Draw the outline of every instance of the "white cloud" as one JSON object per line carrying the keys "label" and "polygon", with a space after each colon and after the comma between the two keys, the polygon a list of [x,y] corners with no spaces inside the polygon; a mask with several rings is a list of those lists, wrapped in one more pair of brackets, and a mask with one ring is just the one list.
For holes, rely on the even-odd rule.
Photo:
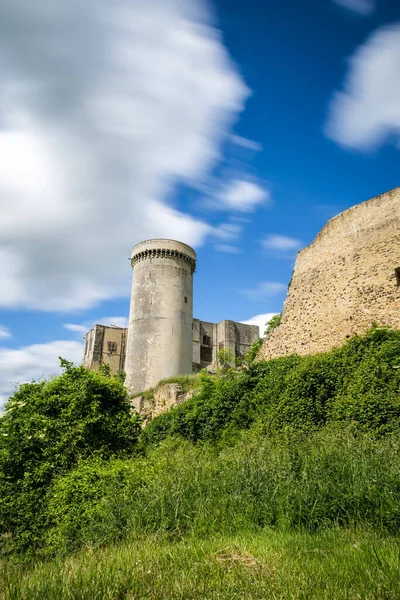
{"label": "white cloud", "polygon": [[400,140],[400,24],[380,28],[371,35],[365,44],[359,47],[349,62],[349,70],[341,92],[337,92],[333,97],[329,109],[325,131],[328,136],[343,146],[361,149],[372,149],[378,147],[393,138]]}
{"label": "white cloud", "polygon": [[66,310],[89,307],[100,300],[129,293],[131,273],[127,259],[132,245],[143,239],[160,236],[176,238],[197,246],[214,230],[208,224],[179,211],[171,202],[176,181],[196,185],[209,171],[219,156],[219,149],[241,110],[249,92],[223,45],[219,32],[207,23],[209,17],[199,0],[112,0],[59,0],[53,3],[42,0],[3,0],[0,12],[1,125],[0,138],[0,259],[3,266],[0,275],[0,307],[25,307],[48,310]]}
{"label": "white cloud", "polygon": [[266,249],[270,249],[280,251],[285,251],[296,250],[302,246],[302,242],[296,238],[292,238],[287,236],[275,234],[269,234],[265,239],[261,241],[262,246]]}
{"label": "white cloud", "polygon": [[84,325],[74,324],[70,324],[68,323],[63,325],[65,329],[77,333],[86,333],[88,330],[86,326]]}
{"label": "white cloud", "polygon": [[126,316],[112,316],[108,317],[101,317],[94,320],[86,321],[80,324],[73,324],[67,323],[63,325],[64,328],[70,331],[80,334],[85,334],[96,324],[104,325],[109,326],[113,326],[125,328],[127,325],[128,320]]}
{"label": "white cloud", "polygon": [[60,372],[59,362],[58,358],[59,356],[77,364],[81,363],[83,352],[83,345],[76,341],[70,341],[60,340],[51,342],[44,344],[36,344],[27,346],[17,349],[12,349],[0,348],[0,403],[5,401],[8,396],[12,394],[16,384],[51,375]]}
{"label": "white cloud", "polygon": [[281,293],[287,289],[287,285],[282,283],[274,282],[260,282],[254,289],[250,290],[243,290],[243,293],[248,297],[254,300],[261,300],[270,296],[276,295]]}
{"label": "white cloud", "polygon": [[127,328],[128,320],[127,316],[112,316],[110,317],[101,317],[98,321],[97,319],[96,323],[104,325],[114,326],[123,328]]}
{"label": "white cloud", "polygon": [[212,235],[219,242],[214,244],[214,249],[223,253],[240,253],[240,250],[233,243],[238,241],[243,229],[243,224],[236,221],[230,220],[229,222],[223,223],[217,227],[213,228]]}
{"label": "white cloud", "polygon": [[230,141],[234,144],[236,145],[252,151],[258,152],[262,150],[262,146],[259,142],[240,136],[232,134],[230,137]]}
{"label": "white cloud", "polygon": [[371,15],[375,8],[375,0],[335,0],[335,2],[348,9],[364,15]]}
{"label": "white cloud", "polygon": [[217,208],[228,210],[243,212],[251,212],[259,205],[266,203],[270,200],[270,194],[268,190],[255,182],[239,179],[234,179],[224,187],[215,199]]}
{"label": "white cloud", "polygon": [[238,247],[228,244],[217,244],[216,246],[215,244],[215,249],[220,252],[225,253],[237,254],[240,253],[240,249]]}
{"label": "white cloud", "polygon": [[255,325],[259,327],[259,333],[261,337],[263,337],[266,327],[267,322],[273,317],[280,313],[268,312],[270,313],[265,313],[256,315],[244,321],[241,321],[241,323],[252,325]]}
{"label": "white cloud", "polygon": [[11,331],[10,333],[9,329],[4,326],[0,325],[0,338],[11,338],[12,336]]}
{"label": "white cloud", "polygon": [[244,227],[240,224],[232,222],[222,223],[219,227],[214,228],[213,232],[213,236],[218,239],[229,241],[235,240],[239,238],[243,228]]}

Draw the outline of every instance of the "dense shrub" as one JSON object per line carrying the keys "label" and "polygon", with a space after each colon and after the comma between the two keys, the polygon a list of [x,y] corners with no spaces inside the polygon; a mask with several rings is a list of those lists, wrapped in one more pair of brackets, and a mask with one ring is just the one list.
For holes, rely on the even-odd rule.
{"label": "dense shrub", "polygon": [[380,435],[397,430],[400,426],[400,332],[382,328],[373,328],[365,336],[355,336],[342,347],[326,353],[307,357],[291,356],[272,360],[248,363],[246,368],[231,369],[218,379],[203,376],[198,394],[165,416],[156,418],[142,435],[141,444],[148,447],[155,445],[168,436],[177,436],[194,442],[211,441],[233,442],[244,428],[248,428],[255,421],[262,421],[265,430],[271,433],[290,428],[312,431],[332,422],[351,423],[361,429],[373,432]]}
{"label": "dense shrub", "polygon": [[41,530],[45,525],[44,516],[47,490],[55,476],[68,471],[77,465],[78,461],[93,456],[108,457],[130,453],[134,447],[140,430],[140,418],[131,415],[126,390],[118,377],[109,377],[62,361],[65,373],[49,381],[40,381],[22,385],[6,403],[5,412],[0,420],[0,531],[8,540],[8,545],[16,548],[32,550],[41,536]]}

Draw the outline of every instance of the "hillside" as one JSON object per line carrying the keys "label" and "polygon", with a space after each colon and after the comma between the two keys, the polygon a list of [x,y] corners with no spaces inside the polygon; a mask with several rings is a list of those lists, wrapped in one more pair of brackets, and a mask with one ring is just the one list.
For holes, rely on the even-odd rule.
{"label": "hillside", "polygon": [[217,378],[200,374],[196,394],[180,406],[156,418],[141,433],[136,415],[130,416],[128,399],[120,381],[106,374],[92,373],[68,364],[64,375],[52,381],[23,385],[10,401],[0,425],[1,509],[3,544],[3,598],[222,598],[399,598],[400,451],[400,332],[375,327],[365,335],[351,338],[344,346],[328,353],[305,357],[294,356],[263,362],[251,362],[238,369],[225,369]]}

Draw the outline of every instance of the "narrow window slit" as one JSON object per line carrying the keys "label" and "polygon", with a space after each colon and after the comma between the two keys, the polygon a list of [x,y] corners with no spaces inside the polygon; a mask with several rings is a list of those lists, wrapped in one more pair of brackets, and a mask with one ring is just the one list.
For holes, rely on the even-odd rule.
{"label": "narrow window slit", "polygon": [[400,286],[400,267],[396,267],[398,268],[395,268],[395,273],[396,283],[399,288]]}

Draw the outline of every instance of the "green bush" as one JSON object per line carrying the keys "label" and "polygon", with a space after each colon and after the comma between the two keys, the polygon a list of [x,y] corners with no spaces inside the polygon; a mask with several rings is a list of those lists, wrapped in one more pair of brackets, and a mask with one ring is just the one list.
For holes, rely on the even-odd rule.
{"label": "green bush", "polygon": [[361,429],[381,435],[395,431],[400,427],[400,332],[384,328],[372,328],[366,335],[350,339],[343,347],[314,356],[292,356],[266,361],[253,362],[238,370],[230,369],[224,377],[217,378],[201,377],[198,394],[165,416],[156,418],[142,435],[142,447],[152,447],[168,436],[178,436],[193,442],[204,441],[234,442],[242,430],[248,428],[256,421],[262,422],[264,429],[271,433],[291,428],[311,431],[332,422],[349,423]]}
{"label": "green bush", "polygon": [[[45,534],[45,554],[53,552],[67,554],[84,545],[99,545],[116,541],[124,536],[128,519],[126,514],[121,508],[121,499],[133,485],[133,481],[137,480],[138,486],[142,477],[140,466],[143,466],[139,458],[135,461],[116,459],[103,460],[94,458],[80,462],[78,466],[63,476],[56,478],[48,496],[46,520],[49,525],[49,529]],[[113,496],[118,498],[118,503],[110,501]]]}
{"label": "green bush", "polygon": [[166,441],[147,458],[115,461],[83,463],[70,473],[57,479],[53,485],[48,518],[54,524],[46,539],[52,552],[67,552],[81,545],[88,546],[111,543],[121,539],[135,539],[149,534],[166,535],[174,539],[189,535],[204,537],[219,533],[230,534],[270,527],[311,531],[330,526],[365,526],[393,533],[398,532],[400,524],[400,507],[398,501],[400,490],[400,443],[397,435],[379,439],[366,434],[355,435],[350,429],[328,428],[310,435],[293,432],[262,438],[257,428],[248,432],[236,446],[217,452],[215,446]]}
{"label": "green bush", "polygon": [[266,329],[264,333],[265,336],[268,336],[271,331],[280,325],[282,317],[282,312],[278,314],[273,316],[266,324]]}
{"label": "green bush", "polygon": [[245,357],[245,362],[250,363],[254,361],[258,354],[259,350],[260,350],[264,340],[261,336],[251,345]]}
{"label": "green bush", "polygon": [[47,490],[56,476],[75,467],[80,460],[93,456],[105,458],[117,455],[121,456],[131,453],[135,446],[140,429],[139,415],[131,416],[127,393],[119,377],[111,377],[75,366],[63,360],[64,374],[49,381],[40,381],[22,385],[6,403],[5,412],[0,420],[0,528],[10,548],[33,551],[41,537],[41,531],[46,525],[44,516]]}

